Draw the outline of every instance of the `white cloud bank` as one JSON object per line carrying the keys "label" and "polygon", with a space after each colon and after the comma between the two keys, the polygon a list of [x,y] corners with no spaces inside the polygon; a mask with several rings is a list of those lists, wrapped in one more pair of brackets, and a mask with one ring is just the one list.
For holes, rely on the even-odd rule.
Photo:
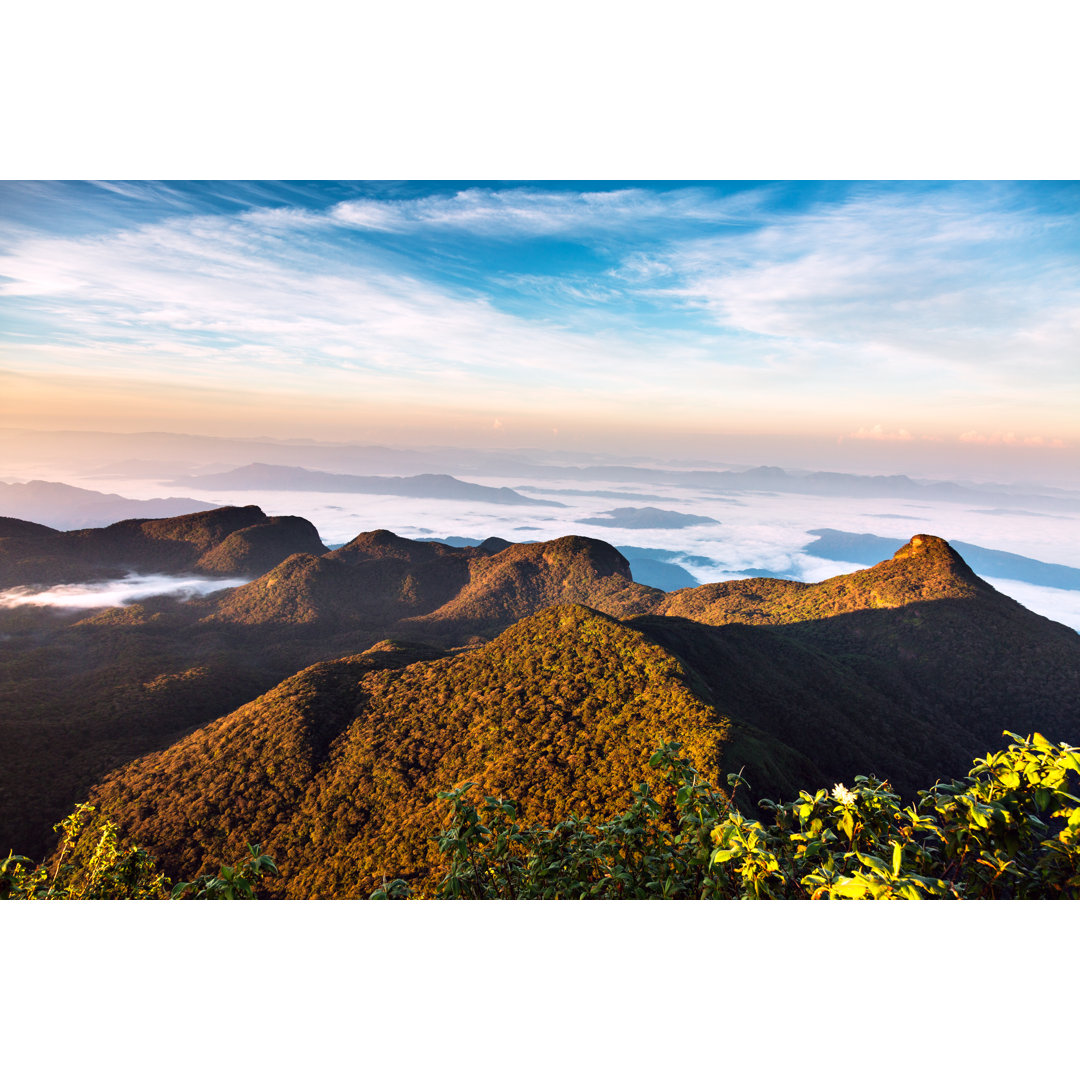
{"label": "white cloud bank", "polygon": [[20,606],[37,606],[70,609],[92,609],[121,606],[154,596],[173,595],[186,599],[245,584],[248,578],[214,579],[160,575],[131,575],[120,579],[84,584],[63,584],[44,589],[29,587],[17,587],[0,593],[0,608],[12,608]]}

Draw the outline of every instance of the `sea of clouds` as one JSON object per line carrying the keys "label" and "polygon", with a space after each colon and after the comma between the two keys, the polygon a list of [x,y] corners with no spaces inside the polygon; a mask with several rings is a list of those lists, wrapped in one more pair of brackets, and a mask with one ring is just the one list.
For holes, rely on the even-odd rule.
{"label": "sea of clouds", "polygon": [[[816,538],[810,530],[831,529],[905,539],[921,532],[1053,563],[1080,567],[1080,513],[987,512],[987,506],[905,499],[848,497],[760,492],[717,495],[690,488],[611,481],[539,481],[534,478],[461,474],[458,478],[493,486],[511,486],[533,497],[559,500],[565,507],[517,506],[332,492],[238,490],[213,493],[221,505],[259,505],[267,515],[298,515],[313,521],[325,543],[339,546],[362,532],[383,528],[409,538],[500,536],[512,542],[540,541],[570,534],[593,536],[617,546],[656,548],[680,553],[670,558],[702,583],[744,576],[747,569],[763,570],[808,583],[851,572],[867,564],[840,562],[806,554],[802,549]],[[1080,592],[995,578],[993,586],[1035,611],[1080,630]],[[580,523],[582,519],[622,506],[658,508],[714,518],[716,523],[673,529],[635,529]],[[136,479],[110,479],[109,490],[134,498],[185,495],[205,498],[206,492]],[[689,555],[711,560],[707,567],[686,559]],[[86,485],[86,478],[72,475],[66,482]],[[117,596],[134,597],[114,582]],[[203,586],[207,589],[227,586],[219,580]],[[581,493],[595,488],[603,494]]]}

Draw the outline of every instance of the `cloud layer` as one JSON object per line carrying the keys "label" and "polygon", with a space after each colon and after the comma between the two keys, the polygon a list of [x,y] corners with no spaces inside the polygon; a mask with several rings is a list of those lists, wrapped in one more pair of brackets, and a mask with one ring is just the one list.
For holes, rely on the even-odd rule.
{"label": "cloud layer", "polygon": [[212,579],[163,575],[132,575],[121,579],[85,584],[64,584],[45,589],[19,587],[0,592],[0,608],[12,608],[22,606],[54,607],[64,609],[93,609],[122,606],[155,596],[171,595],[186,599],[245,584],[248,579]]}

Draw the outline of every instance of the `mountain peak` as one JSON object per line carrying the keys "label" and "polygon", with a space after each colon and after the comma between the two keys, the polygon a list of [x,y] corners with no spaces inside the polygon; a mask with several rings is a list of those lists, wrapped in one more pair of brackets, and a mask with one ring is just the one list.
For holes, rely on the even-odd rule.
{"label": "mountain peak", "polygon": [[967,569],[966,565],[953,548],[942,538],[928,534],[917,534],[893,555],[893,559],[922,558],[943,559]]}
{"label": "mountain peak", "polygon": [[960,555],[942,538],[928,534],[918,534],[893,554],[892,559],[878,565],[883,568],[890,566],[908,576],[913,572],[928,584],[941,585],[948,582],[985,586]]}

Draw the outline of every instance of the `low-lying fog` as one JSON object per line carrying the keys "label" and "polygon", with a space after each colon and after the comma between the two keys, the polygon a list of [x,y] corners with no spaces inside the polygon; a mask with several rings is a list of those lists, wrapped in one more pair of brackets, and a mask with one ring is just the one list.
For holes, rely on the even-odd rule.
{"label": "low-lying fog", "polygon": [[26,605],[72,609],[91,609],[121,606],[155,596],[170,595],[185,599],[245,584],[249,578],[212,579],[190,576],[154,575],[131,575],[124,578],[84,584],[63,584],[46,588],[16,587],[0,593],[0,607],[9,608]]}

